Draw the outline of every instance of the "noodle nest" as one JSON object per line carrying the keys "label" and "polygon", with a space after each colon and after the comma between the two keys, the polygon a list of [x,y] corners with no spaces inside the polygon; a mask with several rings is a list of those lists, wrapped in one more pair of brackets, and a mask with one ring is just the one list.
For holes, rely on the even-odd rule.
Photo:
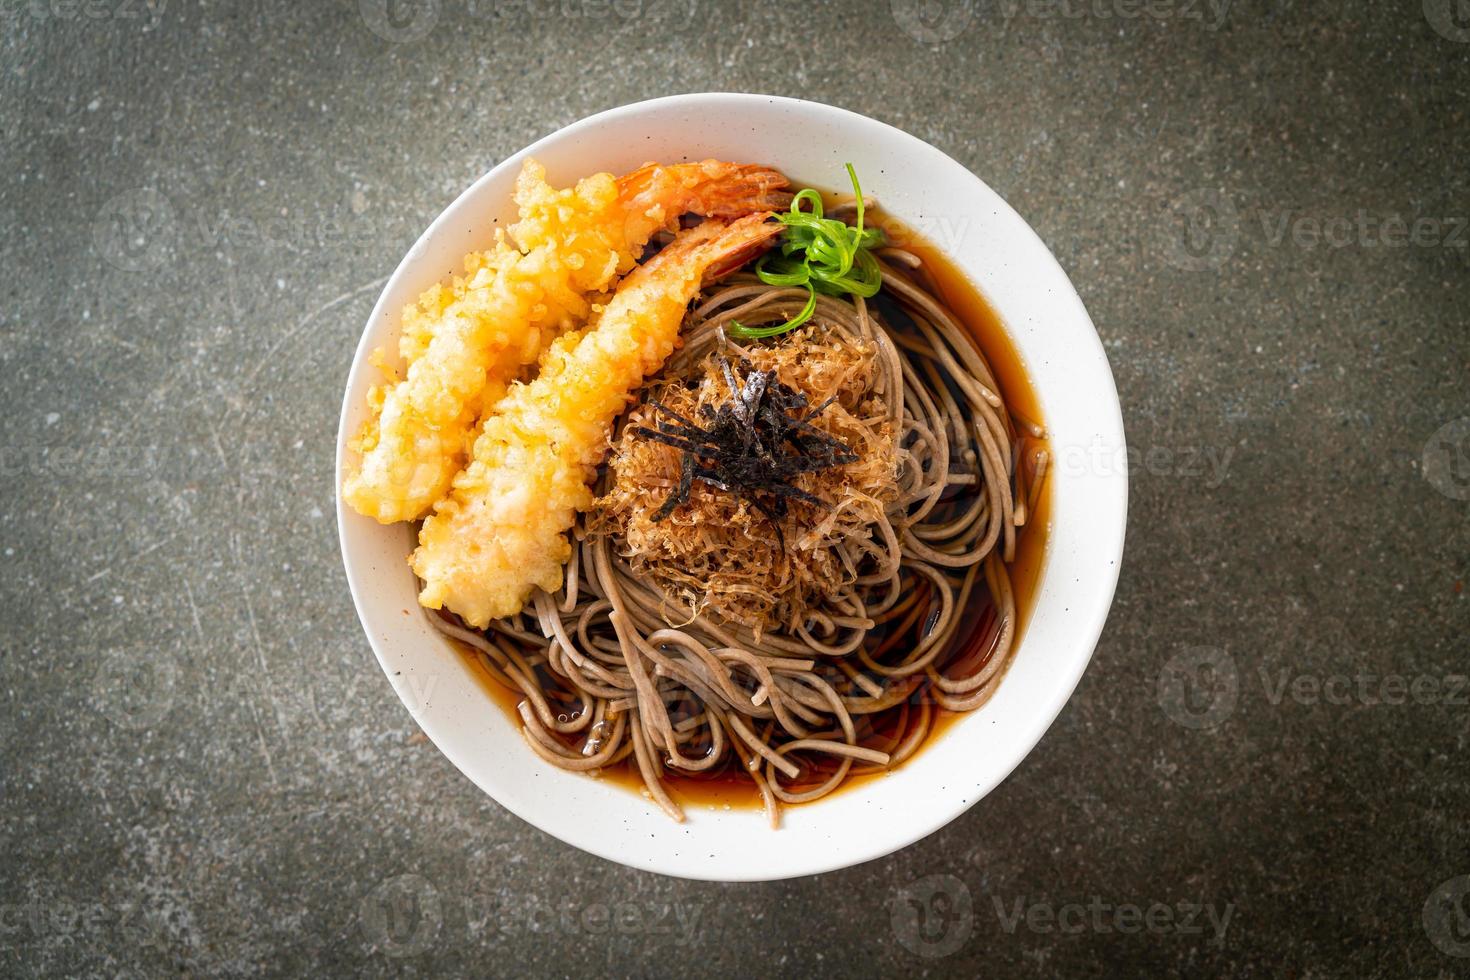
{"label": "noodle nest", "polygon": [[[729,324],[780,324],[808,303],[806,290],[770,286],[744,272],[702,295],[684,323],[684,344],[624,416],[614,437],[614,455],[599,478],[600,503],[578,521],[572,558],[559,592],[536,591],[528,611],[474,632],[447,615],[430,616],[440,629],[474,648],[494,678],[524,696],[518,708],[527,742],[541,758],[564,769],[593,773],[626,763],[636,768],[650,797],[677,820],[684,817],[668,781],[741,775],[757,789],[775,826],[782,804],[818,800],[855,775],[896,767],[921,747],[940,711],[969,711],[988,701],[1012,656],[1018,614],[1007,568],[1046,471],[1041,429],[1007,411],[990,365],[952,313],[937,298],[916,255],[889,248],[879,253],[884,290],[872,300],[818,296],[813,318],[798,331],[766,341],[733,341]],[[679,450],[631,433],[657,419],[650,397],[687,418],[730,394],[715,355],[745,371],[769,370],[815,405],[833,399],[811,423],[853,448],[859,460],[802,476],[800,487],[825,503],[791,506],[778,533],[751,501],[701,484],[660,523],[651,518],[679,481]]]}

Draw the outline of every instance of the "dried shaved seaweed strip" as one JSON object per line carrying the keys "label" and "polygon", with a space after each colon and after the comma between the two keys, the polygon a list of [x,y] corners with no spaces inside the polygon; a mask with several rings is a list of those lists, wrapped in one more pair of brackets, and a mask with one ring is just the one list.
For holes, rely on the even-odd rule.
{"label": "dried shaved seaweed strip", "polygon": [[768,519],[776,530],[778,549],[785,551],[785,542],[781,524],[782,519],[786,516],[787,510],[784,499],[777,498],[774,506],[768,506],[757,499],[751,498],[752,505]]}
{"label": "dried shaved seaweed strip", "polygon": [[788,498],[800,500],[821,507],[826,507],[826,502],[819,498],[790,484],[778,483],[765,488],[769,492],[780,498]]}
{"label": "dried shaved seaweed strip", "polygon": [[671,494],[652,518],[653,522],[658,522],[668,517],[677,506],[688,500],[692,485],[695,470],[694,457],[686,453],[681,459],[680,481],[675,492]]}
{"label": "dried shaved seaweed strip", "polygon": [[692,423],[686,424],[671,423],[659,421],[656,426],[658,431],[668,434],[692,438],[704,435],[704,429]]}
{"label": "dried shaved seaweed strip", "polygon": [[700,445],[688,439],[675,436],[640,426],[633,429],[636,434],[655,440],[694,454],[702,454],[706,452]]}
{"label": "dried shaved seaweed strip", "polygon": [[757,371],[748,375],[740,394],[739,403],[743,410],[738,413],[742,421],[749,422],[754,419],[759,411],[773,373],[761,372]]}
{"label": "dried shaved seaweed strip", "polygon": [[736,382],[729,361],[723,355],[719,355],[718,358],[722,373],[729,387],[732,398],[739,398],[740,387]]}
{"label": "dried shaved seaweed strip", "polygon": [[705,468],[696,466],[693,470],[693,476],[719,489],[729,492],[735,492],[735,485],[725,483],[721,473]]}
{"label": "dried shaved seaweed strip", "polygon": [[779,524],[789,511],[788,500],[795,500],[825,510],[828,502],[791,484],[791,479],[800,475],[859,460],[857,455],[842,441],[810,424],[837,399],[834,394],[812,409],[805,394],[780,382],[773,371],[756,371],[743,357],[738,364],[746,379],[738,382],[735,368],[724,355],[717,355],[721,373],[731,398],[717,407],[703,403],[698,413],[708,424],[703,426],[669,409],[654,398],[646,403],[673,421],[656,421],[656,428],[635,425],[632,433],[676,448],[682,452],[680,482],[651,519],[656,522],[667,518],[677,507],[688,502],[694,479],[747,501],[776,526],[778,543],[784,550],[784,535]]}
{"label": "dried shaved seaweed strip", "polygon": [[675,411],[669,408],[657,399],[649,398],[646,403],[656,409],[661,413],[673,419],[678,423],[688,428],[698,429],[698,425],[692,420],[687,418]]}
{"label": "dried shaved seaweed strip", "polygon": [[[818,417],[828,407],[836,402],[838,398],[838,393],[834,392],[821,403],[810,411],[806,416],[799,420],[801,424],[806,425],[810,419]],[[805,406],[806,401],[805,395],[800,395],[800,404],[793,407]],[[827,438],[833,438],[824,433],[821,434]]]}
{"label": "dried shaved seaweed strip", "polygon": [[795,473],[807,473],[818,472],[836,464],[854,462],[856,457],[841,457],[833,455],[820,456],[810,455],[801,457],[792,463],[789,468]]}

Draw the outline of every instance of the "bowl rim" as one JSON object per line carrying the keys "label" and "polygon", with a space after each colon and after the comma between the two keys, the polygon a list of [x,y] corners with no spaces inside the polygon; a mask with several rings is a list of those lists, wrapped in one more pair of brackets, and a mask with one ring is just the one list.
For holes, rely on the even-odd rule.
{"label": "bowl rim", "polygon": [[[999,786],[1034,749],[1066,705],[1090,662],[1112,606],[1121,569],[1127,525],[1128,481],[1125,431],[1116,383],[1099,335],[1068,274],[1028,222],[972,170],[917,136],[870,116],[816,101],[753,93],[696,92],[636,101],[591,114],[554,131],[502,159],[457,195],[416,239],[385,282],[354,350],[339,416],[333,487],[340,549],[355,611],[381,669],[417,724],[445,757],[482,792],[520,819],[568,845],[625,866],[674,877],[710,881],[765,881],[822,874],[885,857],[943,829]],[[809,860],[797,867],[713,876],[674,862],[657,860],[634,863],[618,849],[573,839],[543,824],[523,801],[495,791],[470,772],[469,764],[435,735],[438,724],[427,710],[415,711],[403,686],[392,671],[385,648],[366,620],[365,582],[371,573],[358,566],[349,546],[348,521],[358,518],[340,494],[352,432],[349,427],[362,375],[368,371],[373,329],[398,281],[415,265],[427,243],[481,187],[547,146],[624,117],[701,102],[715,108],[755,102],[829,112],[842,122],[881,127],[887,135],[917,152],[936,154],[965,174],[981,199],[1012,219],[1022,236],[1031,236],[1046,268],[1046,278],[1066,288],[1059,298],[1087,328],[1083,342],[1102,365],[1108,403],[1098,409],[1097,426],[1118,448],[1116,470],[1097,486],[1112,489],[1111,514],[1099,552],[1110,559],[1091,594],[1080,624],[1071,628],[1079,654],[1060,672],[1044,699],[1038,698],[1027,726],[1009,739],[1010,762],[1000,766],[965,799],[945,801],[928,820],[916,820],[912,830],[857,849],[858,853],[813,852]],[[1050,541],[1039,575],[1038,590],[1043,589],[1052,570],[1056,541]]]}

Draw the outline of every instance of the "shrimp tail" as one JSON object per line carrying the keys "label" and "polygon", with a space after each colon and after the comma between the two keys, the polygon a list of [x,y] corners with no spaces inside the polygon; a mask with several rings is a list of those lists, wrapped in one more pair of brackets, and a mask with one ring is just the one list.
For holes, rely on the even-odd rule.
{"label": "shrimp tail", "polygon": [[714,160],[706,160],[699,163],[671,165],[647,164],[617,179],[619,199],[631,214],[646,214],[653,211],[674,220],[684,213],[695,213],[709,218],[732,219],[753,213],[782,210],[789,206],[792,199],[787,178],[774,169],[756,164],[738,164]]}
{"label": "shrimp tail", "polygon": [[686,231],[628,277],[626,285],[633,286],[641,281],[666,279],[671,269],[692,277],[695,284],[709,284],[741,267],[769,247],[773,238],[780,234],[784,226],[772,220],[773,214],[766,212],[745,215],[729,223],[715,220],[704,222]]}

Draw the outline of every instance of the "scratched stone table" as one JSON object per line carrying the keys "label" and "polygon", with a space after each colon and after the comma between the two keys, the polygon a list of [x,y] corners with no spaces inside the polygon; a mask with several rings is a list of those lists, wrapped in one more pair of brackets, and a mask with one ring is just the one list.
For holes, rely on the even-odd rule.
{"label": "scratched stone table", "polygon": [[[1470,969],[1470,609],[1461,584],[1470,574],[1470,166],[1470,21],[1452,0],[1311,5],[1287,0],[1107,0],[821,4],[679,0],[362,1],[5,0],[0,5],[0,550],[0,974],[648,975],[673,969],[752,974],[1464,976]],[[798,95],[860,110],[920,135],[980,174],[1031,222],[1074,279],[1112,358],[1131,444],[1131,531],[1116,604],[1090,671],[1046,738],[1008,781],[944,831],[889,858],[819,878],[733,887],[666,880],[590,858],[517,821],[474,788],[423,738],[382,677],[355,619],[336,551],[331,460],[340,392],[358,331],[386,276],[422,228],[467,183],[523,145],[590,112],[654,95],[720,89]]]}

